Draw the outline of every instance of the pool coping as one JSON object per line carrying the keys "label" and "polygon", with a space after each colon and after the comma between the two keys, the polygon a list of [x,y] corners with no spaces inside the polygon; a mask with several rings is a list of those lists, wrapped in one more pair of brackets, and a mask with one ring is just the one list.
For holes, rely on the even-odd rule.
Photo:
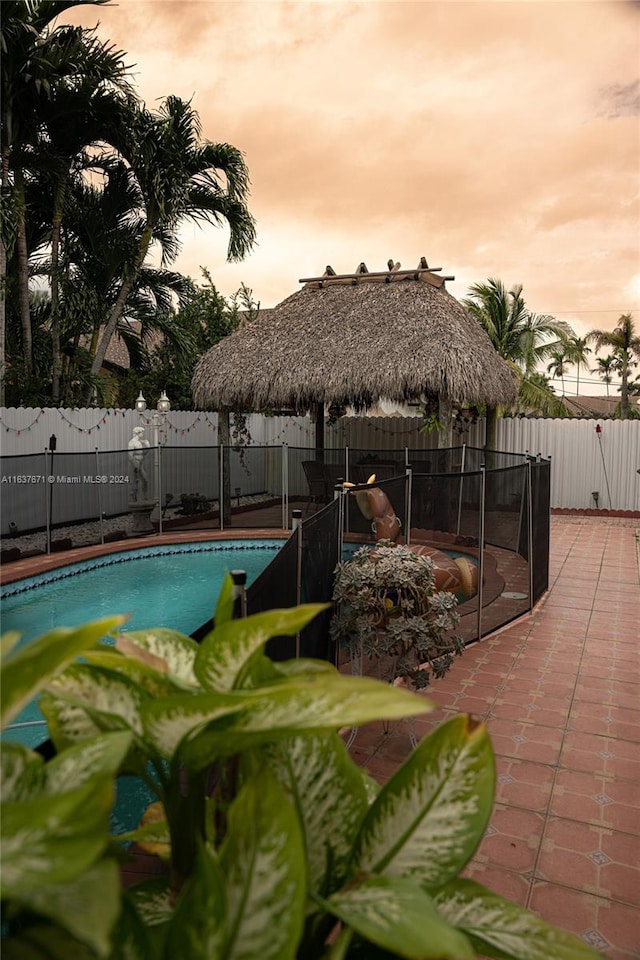
{"label": "pool coping", "polygon": [[60,553],[39,555],[3,565],[0,569],[0,587],[46,572],[87,560],[122,552],[146,548],[193,542],[211,542],[233,540],[287,540],[292,531],[282,530],[249,528],[217,531],[169,532],[165,534],[123,539],[118,541],[74,548]]}

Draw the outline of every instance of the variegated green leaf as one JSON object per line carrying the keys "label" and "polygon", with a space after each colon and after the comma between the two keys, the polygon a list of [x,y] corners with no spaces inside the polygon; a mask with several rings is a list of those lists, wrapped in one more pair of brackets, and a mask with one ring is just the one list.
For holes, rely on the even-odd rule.
{"label": "variegated green leaf", "polygon": [[17,645],[21,638],[21,634],[17,631],[8,631],[1,635],[0,636],[0,660],[3,661]]}
{"label": "variegated green leaf", "polygon": [[336,889],[345,874],[354,837],[368,807],[362,772],[352,761],[341,738],[334,731],[324,734],[292,738],[268,746],[260,751],[281,785],[286,791],[296,809],[303,830],[309,888],[322,893]]}
{"label": "variegated green leaf", "polygon": [[154,877],[134,886],[127,891],[127,897],[131,902],[145,927],[150,928],[166,925],[171,921],[174,911],[173,896],[168,877]]}
{"label": "variegated green leaf", "polygon": [[81,787],[59,796],[46,796],[4,804],[0,826],[2,846],[2,895],[14,898],[29,892],[38,886],[68,882],[81,874],[96,862],[108,842],[109,815],[113,801],[114,791],[111,777],[100,775],[89,780]]}
{"label": "variegated green leaf", "polygon": [[4,662],[0,680],[1,721],[4,728],[35,695],[46,686],[52,676],[62,670],[81,653],[96,645],[100,638],[111,632],[124,622],[125,617],[111,617],[76,628],[60,628],[38,638],[9,654]]}
{"label": "variegated green leaf", "polygon": [[379,794],[381,789],[380,784],[372,777],[368,774],[366,770],[361,769],[361,775],[365,790],[368,805],[372,804]]}
{"label": "variegated green leaf", "polygon": [[299,657],[295,659],[283,661],[273,662],[274,672],[274,678],[276,679],[280,676],[288,679],[301,675],[306,676],[316,673],[326,673],[335,674],[338,672],[335,666],[327,661],[310,658]]}
{"label": "variegated green leaf", "polygon": [[224,695],[220,694],[183,694],[169,698],[150,700],[144,703],[141,709],[141,716],[146,740],[164,758],[171,759],[183,739],[216,718],[224,717],[242,710],[246,704],[243,694]]}
{"label": "variegated green leaf", "polygon": [[198,850],[194,870],[180,898],[167,933],[166,952],[167,957],[187,957],[191,960],[225,960],[227,955],[222,953],[225,933],[225,921],[226,907],[223,875],[216,855],[212,848],[201,844]]}
{"label": "variegated green leaf", "polygon": [[233,618],[234,606],[234,584],[231,576],[228,572],[224,578],[217,602],[214,615],[214,622],[216,627],[220,627],[225,623]]}
{"label": "variegated green leaf", "polygon": [[294,635],[304,628],[316,615],[327,607],[322,604],[308,604],[286,609],[275,609],[238,620],[231,620],[214,629],[202,642],[195,661],[195,673],[202,686],[207,690],[225,692],[236,687],[248,663],[257,651],[272,637],[281,635],[288,636]]}
{"label": "variegated green leaf", "polygon": [[368,941],[392,952],[394,956],[414,960],[441,960],[446,957],[461,960],[474,960],[476,952],[465,935],[451,926],[438,914],[430,897],[416,884],[403,878],[378,876],[367,879],[358,886],[333,895],[327,900],[319,902],[330,912]]}
{"label": "variegated green leaf", "polygon": [[114,860],[101,860],[79,876],[68,882],[54,885],[43,885],[23,893],[18,899],[20,905],[36,913],[54,920],[75,937],[92,948],[99,957],[109,956],[111,949],[111,932],[118,917],[120,906],[120,878],[118,866]]}
{"label": "variegated green leaf", "polygon": [[164,672],[188,687],[198,687],[194,672],[194,663],[200,646],[184,634],[169,629],[157,627],[146,631],[133,631],[118,635],[116,642],[116,649],[121,650],[128,656],[136,658],[162,673]]}
{"label": "variegated green leaf", "polygon": [[170,835],[168,822],[165,820],[155,823],[150,823],[114,837],[119,843],[126,843],[135,842],[139,844],[145,842],[151,842],[159,844],[170,844]]}
{"label": "variegated green leaf", "polygon": [[[64,750],[73,745],[100,735],[103,731],[103,724],[99,725],[85,708],[75,703],[56,697],[44,691],[39,698],[39,708],[46,720],[50,738],[59,752]],[[119,724],[120,729],[124,724]]]}
{"label": "variegated green leaf", "polygon": [[222,956],[227,960],[293,960],[302,928],[306,893],[305,871],[302,835],[296,815],[284,792],[267,769],[248,780],[230,809],[227,836],[221,852],[221,863],[226,878],[227,908],[227,929]]}
{"label": "variegated green leaf", "polygon": [[[167,928],[168,924],[153,927],[145,925],[135,908],[132,897],[133,893],[143,899],[148,884],[156,884],[158,880],[154,879],[149,881],[144,881],[124,891],[121,900],[121,912],[113,936],[114,950],[109,960],[163,960],[164,954],[164,942],[163,931]],[[168,893],[167,880],[163,879],[164,886]]]}
{"label": "variegated green leaf", "polygon": [[14,802],[29,798],[41,792],[44,775],[44,762],[43,757],[34,751],[20,744],[5,741],[0,744],[1,790],[0,794],[3,803]]}
{"label": "variegated green leaf", "polygon": [[[279,737],[295,735],[298,731],[316,731],[336,729],[380,719],[397,719],[431,710],[433,705],[424,698],[401,689],[369,678],[344,676],[337,674],[319,673],[274,685],[227,695],[243,701],[240,711],[220,717],[193,734],[181,747],[181,757],[194,770],[204,769],[215,757],[233,754],[256,744]],[[145,722],[161,722],[166,706],[161,700],[145,704]]]}
{"label": "variegated green leaf", "polygon": [[473,854],[483,836],[492,810],[495,779],[495,761],[486,727],[466,714],[445,722],[419,744],[409,758],[380,792],[365,819],[355,846],[352,870],[354,875],[380,873],[413,878],[427,889],[439,886],[458,874]]}
{"label": "variegated green leaf", "polygon": [[469,936],[478,952],[489,957],[508,958],[517,960],[604,960],[601,954],[576,937],[547,923],[535,914],[518,905],[495,894],[472,880],[460,878],[452,881],[436,892],[433,899],[439,913],[451,924],[463,931]]}
{"label": "variegated green leaf", "polygon": [[186,685],[138,660],[111,649],[102,649],[95,651],[90,651],[83,656],[86,662],[124,676],[133,682],[147,695],[152,697],[169,696],[178,691],[184,690]]}
{"label": "variegated green leaf", "polygon": [[132,734],[124,731],[105,734],[74,746],[60,753],[48,762],[45,769],[44,792],[51,795],[55,795],[67,789],[70,784],[79,787],[96,774],[106,773],[115,778],[132,743]]}
{"label": "variegated green leaf", "polygon": [[52,679],[48,685],[48,691],[58,698],[66,700],[86,710],[96,723],[109,729],[121,728],[125,725],[137,734],[141,734],[140,708],[145,697],[136,684],[126,677],[101,668],[84,664],[74,664],[63,673]]}

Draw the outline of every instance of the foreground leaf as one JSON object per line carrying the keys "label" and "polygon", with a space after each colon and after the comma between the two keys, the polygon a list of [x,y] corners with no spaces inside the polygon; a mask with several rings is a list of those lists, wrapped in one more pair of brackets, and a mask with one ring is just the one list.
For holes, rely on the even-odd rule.
{"label": "foreground leaf", "polygon": [[80,942],[62,927],[51,924],[41,924],[28,927],[17,936],[3,940],[2,953],[2,960],[95,960],[95,952],[87,945]]}
{"label": "foreground leaf", "polygon": [[224,933],[225,910],[224,881],[219,863],[214,851],[203,844],[198,849],[194,870],[182,894],[167,932],[166,945],[166,957],[187,957],[191,960],[223,960],[226,955],[222,953]]}
{"label": "foreground leaf", "polygon": [[103,726],[107,729],[122,729],[125,725],[137,734],[142,734],[142,724],[140,718],[140,708],[144,700],[144,695],[137,685],[126,677],[109,670],[86,664],[75,664],[50,681],[46,690],[57,698],[62,699],[86,711],[98,726]]}
{"label": "foreground leaf", "polygon": [[434,902],[440,914],[449,922],[468,934],[477,951],[486,956],[516,960],[603,960],[602,955],[574,936],[549,924],[533,913],[520,906],[493,893],[472,880],[460,878],[452,881],[434,894]]}
{"label": "foreground leaf", "polygon": [[2,855],[2,896],[19,897],[42,885],[65,883],[74,879],[95,863],[107,845],[109,820],[114,794],[112,778],[107,775],[93,776],[81,787],[59,796],[49,796],[3,804],[1,825]]}
{"label": "foreground leaf", "polygon": [[193,640],[178,631],[157,627],[143,631],[133,631],[118,635],[116,642],[116,649],[152,667],[161,673],[165,673],[189,687],[197,686],[194,670],[194,663],[200,646]]}
{"label": "foreground leaf", "polygon": [[109,956],[111,948],[110,935],[118,917],[120,908],[120,877],[117,863],[112,860],[102,860],[78,877],[64,884],[42,886],[29,891],[17,900],[21,905],[36,913],[47,917],[56,922],[79,940],[91,947],[99,957]]}
{"label": "foreground leaf", "polygon": [[46,686],[52,676],[63,669],[81,653],[94,646],[101,638],[114,630],[125,621],[126,617],[112,617],[90,623],[78,628],[60,628],[38,638],[9,654],[4,661],[0,681],[0,716],[3,729],[38,692]]}
{"label": "foreground leaf", "polygon": [[260,752],[295,806],[303,831],[306,855],[309,889],[322,893],[335,889],[345,876],[353,839],[368,807],[365,785],[361,771],[351,759],[341,738],[334,732],[288,739],[269,746]]}
{"label": "foreground leaf", "polygon": [[66,790],[71,783],[76,789],[98,774],[108,774],[112,777],[116,776],[132,742],[131,733],[123,731],[105,734],[69,748],[51,759],[45,766],[44,792],[54,796]]}
{"label": "foreground leaf", "polygon": [[28,798],[41,791],[44,777],[44,761],[41,755],[23,745],[7,741],[3,741],[0,745],[0,778],[2,802],[18,801]]}
{"label": "foreground leaf", "polygon": [[266,768],[246,783],[230,809],[228,834],[221,852],[221,863],[226,879],[227,903],[227,933],[222,954],[225,960],[293,960],[302,929],[306,892],[303,840],[296,815],[284,792]]}
{"label": "foreground leaf", "polygon": [[275,609],[238,620],[229,621],[214,629],[203,641],[198,651],[195,663],[195,675],[206,690],[225,692],[237,686],[244,670],[253,656],[272,637],[281,635],[292,636],[299,632],[319,613],[326,608],[326,604],[308,604],[286,609]]}
{"label": "foreground leaf", "polygon": [[353,875],[379,873],[413,878],[427,889],[439,886],[458,874],[472,856],[483,836],[492,811],[495,777],[495,762],[486,726],[466,715],[462,715],[445,722],[420,743],[408,759],[381,791],[369,811],[355,846],[352,870]]}
{"label": "foreground leaf", "polygon": [[[319,673],[303,678],[298,678],[271,686],[226,695],[237,698],[243,704],[239,710],[222,715],[194,733],[180,748],[181,757],[193,770],[201,770],[218,757],[232,754],[274,738],[294,735],[300,731],[336,730],[343,726],[355,726],[378,719],[398,719],[432,710],[432,704],[424,698],[370,678],[342,676],[338,674]],[[161,723],[167,705],[159,700],[145,705],[145,721],[151,724]]]}
{"label": "foreground leaf", "polygon": [[430,897],[416,883],[397,877],[372,877],[357,887],[334,895],[325,901],[320,901],[325,908],[367,940],[407,960],[441,960],[446,957],[461,960],[474,960],[476,953],[465,935],[448,924],[437,912]]}

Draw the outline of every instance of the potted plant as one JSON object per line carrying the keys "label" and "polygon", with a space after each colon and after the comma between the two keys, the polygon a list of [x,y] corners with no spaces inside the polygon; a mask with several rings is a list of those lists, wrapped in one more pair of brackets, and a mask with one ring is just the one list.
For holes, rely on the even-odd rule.
{"label": "potted plant", "polygon": [[375,660],[380,678],[391,682],[401,677],[418,689],[426,687],[432,676],[441,677],[449,670],[454,657],[464,651],[464,641],[452,632],[459,621],[456,595],[446,592],[436,592],[433,564],[429,557],[416,555],[407,547],[382,540],[372,549],[364,547],[336,567],[333,598],[337,605],[330,628],[332,637],[358,664],[363,658]]}
{"label": "potted plant", "polygon": [[[123,618],[51,633],[19,650],[12,636],[3,644],[3,723],[43,688],[41,705],[59,754],[48,762],[24,746],[2,742],[2,845],[3,957],[36,960],[222,960],[345,960],[349,958],[398,957],[410,960],[470,960],[478,954],[523,960],[562,956],[563,960],[595,960],[599,955],[576,938],[459,875],[483,837],[492,808],[496,765],[484,724],[464,714],[449,721],[424,740],[382,789],[351,760],[336,730],[343,725],[403,717],[432,708],[426,699],[368,678],[342,676],[328,663],[302,660],[273,664],[261,652],[270,636],[298,632],[322,608],[310,605],[231,621],[232,594],[228,583],[216,609],[216,628],[199,647],[188,638],[164,628],[116,635],[116,649],[100,645],[98,638],[118,628]],[[150,783],[165,811],[160,821],[116,838],[109,835],[108,817],[116,776],[134,771]],[[168,843],[169,871],[123,891],[118,881],[123,841]]]}

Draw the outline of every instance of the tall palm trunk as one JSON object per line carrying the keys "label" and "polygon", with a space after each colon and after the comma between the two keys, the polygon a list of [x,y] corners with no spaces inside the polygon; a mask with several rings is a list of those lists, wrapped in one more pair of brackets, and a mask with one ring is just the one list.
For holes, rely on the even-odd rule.
{"label": "tall palm trunk", "polygon": [[142,234],[135,262],[121,287],[117,298],[97,347],[90,371],[93,376],[97,376],[104,362],[109,344],[118,322],[122,315],[127,301],[133,289],[137,277],[145,258],[151,241],[152,231],[151,227],[147,226]]}
{"label": "tall palm trunk", "polygon": [[[7,272],[7,250],[4,232],[8,225],[4,222],[0,231],[0,406],[4,406],[5,400],[5,376],[6,354],[6,294]],[[3,198],[7,195],[9,188],[9,150],[6,146],[2,148],[2,161],[0,183]],[[6,219],[8,211],[3,212]]]}
{"label": "tall palm trunk", "polygon": [[30,374],[33,367],[33,351],[29,296],[28,273],[28,254],[26,234],[25,199],[21,172],[16,170],[17,214],[17,228],[16,241],[18,268],[18,290],[19,312],[22,331],[22,346],[26,372]]}
{"label": "tall palm trunk", "polygon": [[486,413],[486,420],[485,447],[485,451],[493,451],[497,450],[497,433],[498,411],[496,407],[491,407],[487,406]]}
{"label": "tall palm trunk", "polygon": [[622,353],[621,362],[621,390],[620,413],[621,420],[625,420],[628,419],[628,381],[629,367],[627,351],[625,349]]}
{"label": "tall palm trunk", "polygon": [[64,199],[66,188],[67,176],[64,176],[58,185],[55,198],[52,227],[51,297],[51,330],[52,352],[52,401],[54,406],[58,406],[60,399],[60,384],[62,369],[60,334],[59,285],[59,259],[61,228]]}

